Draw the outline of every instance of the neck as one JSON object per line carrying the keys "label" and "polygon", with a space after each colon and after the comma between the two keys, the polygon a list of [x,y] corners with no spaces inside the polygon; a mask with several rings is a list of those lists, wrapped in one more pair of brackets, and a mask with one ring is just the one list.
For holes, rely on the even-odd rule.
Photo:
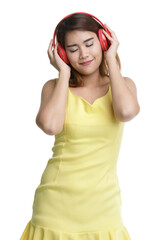
{"label": "neck", "polygon": [[96,71],[96,72],[89,75],[82,75],[82,78],[84,85],[83,87],[92,89],[93,88],[100,87],[103,81],[103,80],[102,76],[101,76],[99,71]]}

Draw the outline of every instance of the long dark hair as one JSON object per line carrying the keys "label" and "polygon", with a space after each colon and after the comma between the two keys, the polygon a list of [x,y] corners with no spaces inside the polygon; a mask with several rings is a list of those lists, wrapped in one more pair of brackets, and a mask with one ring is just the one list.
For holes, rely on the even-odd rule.
{"label": "long dark hair", "polygon": [[[94,19],[93,18],[93,17],[87,14],[80,13],[77,13],[73,14],[67,18],[61,21],[57,26],[55,30],[56,32],[56,39],[61,45],[65,50],[65,36],[68,31],[76,30],[85,31],[91,31],[97,34],[97,38],[98,36],[98,31],[101,27],[102,28],[101,24]],[[83,86],[83,81],[80,73],[77,71],[69,64],[69,65],[71,68],[71,77],[69,81],[69,87],[74,87]],[[102,61],[99,68],[101,76],[109,76],[108,67],[108,66],[104,59],[104,53],[102,50]],[[118,54],[116,54],[116,58],[120,71],[121,69],[121,63]]]}

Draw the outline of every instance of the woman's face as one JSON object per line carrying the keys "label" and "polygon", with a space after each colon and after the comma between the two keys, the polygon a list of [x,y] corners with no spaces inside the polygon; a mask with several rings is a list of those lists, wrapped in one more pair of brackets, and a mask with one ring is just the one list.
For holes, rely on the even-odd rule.
{"label": "woman's face", "polygon": [[80,74],[84,75],[88,75],[98,70],[99,72],[99,67],[101,63],[102,59],[102,50],[99,39],[95,33],[90,31],[84,31],[74,30],[66,33],[65,40],[65,50],[69,61],[73,68],[77,70]]}

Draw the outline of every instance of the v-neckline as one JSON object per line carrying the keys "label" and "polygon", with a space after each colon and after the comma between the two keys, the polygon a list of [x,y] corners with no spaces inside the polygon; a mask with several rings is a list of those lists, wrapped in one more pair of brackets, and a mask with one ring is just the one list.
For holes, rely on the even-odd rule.
{"label": "v-neckline", "polygon": [[71,95],[80,99],[87,103],[87,104],[91,106],[95,105],[98,101],[99,100],[100,100],[106,97],[107,96],[108,96],[110,89],[110,83],[107,91],[108,92],[104,93],[106,94],[100,97],[96,98],[92,104],[85,99],[81,96],[73,94],[69,87],[68,86],[69,91],[71,94]]}

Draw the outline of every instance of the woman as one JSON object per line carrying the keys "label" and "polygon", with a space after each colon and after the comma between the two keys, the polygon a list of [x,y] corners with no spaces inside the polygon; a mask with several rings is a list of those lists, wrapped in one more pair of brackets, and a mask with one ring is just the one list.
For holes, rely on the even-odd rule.
{"label": "woman", "polygon": [[[125,122],[134,118],[140,112],[140,108],[137,98],[137,92],[135,83],[129,77],[122,77],[120,72],[121,68],[120,60],[117,51],[119,44],[118,40],[115,34],[107,25],[103,25],[98,22],[94,16],[86,13],[74,13],[64,18],[57,26],[55,31],[57,38],[57,42],[55,46],[54,39],[50,41],[48,52],[50,62],[59,72],[59,78],[50,80],[45,83],[42,89],[41,105],[36,118],[36,123],[46,134],[55,135],[55,143],[52,149],[53,155],[48,161],[47,165],[42,175],[40,183],[36,190],[34,198],[32,219],[28,223],[20,240],[49,240],[58,239],[66,240],[75,239],[79,240],[84,239],[88,240],[92,239],[97,240],[130,240],[129,234],[123,223],[121,215],[121,192],[117,175],[117,161]],[[103,41],[104,39],[106,50],[103,50]]]}

